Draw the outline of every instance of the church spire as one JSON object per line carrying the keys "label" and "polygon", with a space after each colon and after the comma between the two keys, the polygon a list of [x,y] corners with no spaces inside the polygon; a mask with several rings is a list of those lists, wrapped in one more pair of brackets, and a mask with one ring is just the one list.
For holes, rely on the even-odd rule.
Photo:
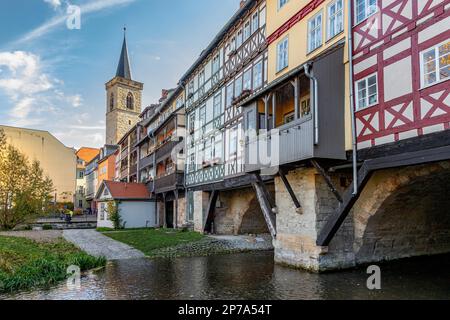
{"label": "church spire", "polygon": [[130,65],[128,54],[126,38],[126,27],[124,27],[124,39],[120,58],[116,74],[116,76],[131,80],[132,80],[131,70]]}

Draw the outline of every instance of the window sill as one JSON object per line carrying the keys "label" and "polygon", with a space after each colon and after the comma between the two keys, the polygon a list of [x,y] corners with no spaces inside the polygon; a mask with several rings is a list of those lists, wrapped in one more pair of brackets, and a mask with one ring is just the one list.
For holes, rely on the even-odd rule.
{"label": "window sill", "polygon": [[433,84],[423,85],[422,83],[421,89],[420,87],[419,91],[427,89],[436,85],[438,85],[445,82],[450,80],[450,78],[442,80],[432,83]]}
{"label": "window sill", "polygon": [[356,113],[367,110],[368,109],[378,106],[379,106],[380,103],[378,101],[377,103],[369,105],[365,107],[356,109],[355,112]]}
{"label": "window sill", "polygon": [[319,46],[313,49],[308,51],[306,54],[307,56],[312,54],[318,51],[323,47],[323,43],[322,42]]}
{"label": "window sill", "polygon": [[336,38],[344,33],[344,30],[341,31],[334,35],[330,37],[331,36],[327,35],[327,39],[325,43],[325,45],[327,45],[331,43],[332,41],[336,40]]}
{"label": "window sill", "polygon": [[289,65],[286,66],[279,70],[277,70],[275,74],[278,75],[282,73],[283,72],[288,69]]}

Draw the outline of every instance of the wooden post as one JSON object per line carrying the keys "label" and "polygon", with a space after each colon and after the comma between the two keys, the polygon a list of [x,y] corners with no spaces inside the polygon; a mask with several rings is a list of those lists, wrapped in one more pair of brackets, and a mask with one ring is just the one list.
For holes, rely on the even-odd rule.
{"label": "wooden post", "polygon": [[326,182],[328,186],[338,201],[342,204],[343,200],[340,194],[336,188],[335,187],[330,177],[326,173],[325,171],[316,160],[312,159],[311,162],[312,164],[316,169],[322,176]]}
{"label": "wooden post", "polygon": [[178,204],[179,194],[178,189],[176,189],[174,190],[175,198],[175,204],[174,223],[174,229],[178,229]]}
{"label": "wooden post", "polygon": [[214,220],[215,209],[217,200],[218,199],[219,191],[215,190],[213,190],[210,196],[210,197],[207,209],[207,218],[203,229],[205,233],[206,232],[212,232],[212,224]]}
{"label": "wooden post", "polygon": [[265,106],[265,112],[264,116],[265,130],[268,131],[269,123],[268,117],[269,109],[269,104],[270,94],[268,95],[266,95],[263,99]]}
{"label": "wooden post", "polygon": [[296,77],[295,78],[291,83],[294,88],[294,103],[295,115],[295,119],[299,119],[300,117],[299,98],[300,93],[299,86],[299,79],[300,78]]}
{"label": "wooden post", "polygon": [[161,194],[163,195],[164,212],[163,213],[164,215],[163,220],[164,218],[164,223],[163,227],[166,228],[167,228],[167,216],[166,199],[166,193]]}

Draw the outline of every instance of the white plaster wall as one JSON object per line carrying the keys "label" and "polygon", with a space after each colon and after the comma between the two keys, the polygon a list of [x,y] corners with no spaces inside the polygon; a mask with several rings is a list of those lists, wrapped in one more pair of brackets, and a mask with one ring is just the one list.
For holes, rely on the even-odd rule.
{"label": "white plaster wall", "polygon": [[157,227],[156,206],[155,202],[124,201],[119,204],[120,215],[122,219],[122,223],[124,223],[126,228],[134,228],[153,227]]}

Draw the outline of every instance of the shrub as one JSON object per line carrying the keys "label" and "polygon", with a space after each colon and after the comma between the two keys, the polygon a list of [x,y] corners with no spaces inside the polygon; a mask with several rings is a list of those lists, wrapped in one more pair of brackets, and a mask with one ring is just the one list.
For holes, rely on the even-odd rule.
{"label": "shrub", "polygon": [[47,225],[43,225],[43,230],[53,230],[53,226],[51,225],[45,224]]}

